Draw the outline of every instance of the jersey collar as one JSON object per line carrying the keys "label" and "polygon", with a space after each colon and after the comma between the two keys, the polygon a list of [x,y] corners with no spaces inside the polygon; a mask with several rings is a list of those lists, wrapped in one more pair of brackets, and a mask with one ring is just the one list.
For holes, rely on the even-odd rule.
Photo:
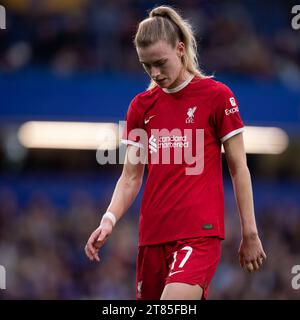
{"label": "jersey collar", "polygon": [[181,84],[180,85],[176,87],[171,89],[163,88],[162,89],[164,92],[169,93],[175,93],[181,90],[187,86],[191,81],[194,77],[194,75],[190,75],[190,77]]}

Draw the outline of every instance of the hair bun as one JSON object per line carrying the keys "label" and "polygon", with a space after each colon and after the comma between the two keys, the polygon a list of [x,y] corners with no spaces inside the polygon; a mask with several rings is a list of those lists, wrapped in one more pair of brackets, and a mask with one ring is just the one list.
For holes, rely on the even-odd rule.
{"label": "hair bun", "polygon": [[150,17],[156,17],[169,18],[169,16],[167,12],[165,12],[162,10],[161,9],[156,11],[155,9],[150,13]]}
{"label": "hair bun", "polygon": [[154,13],[153,12],[152,17],[161,17],[165,18],[167,15],[164,13]]}

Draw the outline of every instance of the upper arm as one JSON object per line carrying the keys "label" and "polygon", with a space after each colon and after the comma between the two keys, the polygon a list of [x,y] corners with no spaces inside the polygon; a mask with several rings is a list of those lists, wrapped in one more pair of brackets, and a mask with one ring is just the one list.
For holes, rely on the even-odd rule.
{"label": "upper arm", "polygon": [[222,143],[244,130],[244,125],[240,114],[239,107],[238,103],[233,93],[227,86],[223,84],[219,84],[216,94],[213,99],[212,118],[215,126],[215,130],[217,138],[221,140]]}
{"label": "upper arm", "polygon": [[223,144],[228,165],[230,173],[233,174],[235,173],[237,169],[247,166],[247,162],[245,150],[244,145],[243,135],[242,133],[238,133],[224,142]]}
{"label": "upper arm", "polygon": [[136,146],[130,145],[128,145],[126,150],[125,161],[123,166],[122,177],[128,179],[126,180],[134,181],[140,183],[142,183],[145,165],[143,159],[142,149]]}

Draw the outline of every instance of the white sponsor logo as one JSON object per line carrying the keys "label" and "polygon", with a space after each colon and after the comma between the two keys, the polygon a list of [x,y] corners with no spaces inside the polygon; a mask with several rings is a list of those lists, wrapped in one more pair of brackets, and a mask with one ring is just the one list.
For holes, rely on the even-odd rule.
{"label": "white sponsor logo", "polygon": [[[128,161],[133,164],[149,164],[185,164],[186,175],[198,175],[202,173],[204,168],[204,129],[184,129],[183,131],[178,128],[170,130],[165,128],[161,129],[151,129],[149,134],[144,128],[137,128],[130,130],[124,138],[124,127],[126,128],[126,122],[120,122],[120,129],[116,137],[113,132],[111,139],[121,140],[122,143],[118,149],[106,149],[98,148],[96,158],[99,164],[123,164]],[[137,148],[127,148],[126,145],[132,145]]]}
{"label": "white sponsor logo", "polygon": [[5,8],[1,5],[0,6],[0,29],[6,29],[6,12]]}
{"label": "white sponsor logo", "polygon": [[3,290],[6,289],[6,270],[4,266],[0,265],[0,290],[3,289]]}
{"label": "white sponsor logo", "polygon": [[291,284],[293,289],[297,290],[300,289],[300,265],[294,265],[292,268],[291,273],[296,275],[292,278]]}
{"label": "white sponsor logo", "polygon": [[142,289],[142,285],[143,281],[139,281],[137,285],[137,290],[139,294],[141,293]]}
{"label": "white sponsor logo", "polygon": [[156,152],[154,153],[156,153],[158,149],[157,148],[156,138],[152,135],[151,136],[149,139],[149,145],[150,153]]}
{"label": "white sponsor logo", "polygon": [[193,106],[195,107],[190,107],[187,112],[187,116],[188,116],[186,119],[186,123],[194,123],[194,114],[197,108],[197,106]]}
{"label": "white sponsor logo", "polygon": [[229,100],[232,106],[236,106],[236,102],[234,97],[231,97]]}
{"label": "white sponsor logo", "polygon": [[[151,129],[151,134],[150,139],[145,140],[148,142],[142,144],[149,146],[145,150],[147,153],[147,160],[152,164],[168,164],[172,163],[177,164],[187,164],[186,173],[188,175],[201,174],[204,168],[204,129],[184,129],[184,133],[179,129],[174,129],[170,131],[167,129]],[[194,131],[195,131],[196,136],[192,136]],[[195,138],[194,147],[192,145]],[[149,156],[147,151],[147,150],[149,150]]]}
{"label": "white sponsor logo", "polygon": [[300,5],[296,5],[292,7],[292,9],[291,13],[296,15],[292,18],[291,22],[291,25],[294,30],[299,30],[300,28]]}
{"label": "white sponsor logo", "polygon": [[183,272],[185,270],[178,270],[180,271],[171,272],[170,271],[169,276],[171,276],[177,273]]}
{"label": "white sponsor logo", "polygon": [[187,140],[187,136],[181,136],[174,135],[170,136],[160,136],[159,138],[159,142],[158,147],[161,148],[187,148],[189,147],[189,143]]}
{"label": "white sponsor logo", "polygon": [[147,119],[144,120],[145,125],[146,124],[149,123],[149,122],[152,118],[156,116],[157,115],[153,115],[151,116]]}
{"label": "white sponsor logo", "polygon": [[231,114],[234,114],[235,112],[239,112],[239,108],[237,107],[229,109],[225,109],[225,113],[227,116]]}
{"label": "white sponsor logo", "polygon": [[187,136],[171,135],[173,136],[159,136],[158,139],[158,144],[156,139],[153,134],[149,139],[149,145],[150,153],[157,153],[158,149],[161,148],[163,149],[168,148],[187,148],[189,147],[189,143],[187,140]]}

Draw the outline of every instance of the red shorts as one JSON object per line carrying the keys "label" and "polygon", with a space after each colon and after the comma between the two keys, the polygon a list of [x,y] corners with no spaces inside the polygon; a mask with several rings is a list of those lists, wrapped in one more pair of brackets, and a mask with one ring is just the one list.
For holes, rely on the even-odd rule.
{"label": "red shorts", "polygon": [[159,300],[166,284],[174,282],[180,282],[195,285],[199,285],[203,290],[203,299],[207,299],[209,285],[215,273],[221,254],[221,239],[217,237],[200,237],[196,238],[180,240],[156,245],[142,246],[138,247],[136,282],[136,296],[137,300]]}

